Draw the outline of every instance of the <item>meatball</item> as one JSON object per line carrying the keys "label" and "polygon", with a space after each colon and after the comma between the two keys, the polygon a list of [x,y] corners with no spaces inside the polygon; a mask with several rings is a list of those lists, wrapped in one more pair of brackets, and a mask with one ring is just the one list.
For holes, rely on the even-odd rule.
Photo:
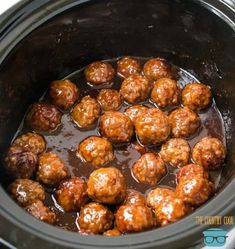
{"label": "meatball", "polygon": [[99,94],[97,98],[97,99],[101,106],[104,111],[115,111],[119,109],[122,103],[122,100],[120,95],[118,91],[113,89],[104,89],[100,90]]}
{"label": "meatball", "polygon": [[183,139],[179,138],[173,138],[169,140],[166,143],[161,146],[161,149],[160,154],[162,159],[167,163],[174,167],[181,167],[187,164],[189,160],[190,156],[190,147],[187,141]]}
{"label": "meatball", "polygon": [[106,207],[98,203],[92,203],[85,205],[81,210],[78,219],[78,223],[81,231],[87,233],[100,234],[111,228],[113,224],[113,219],[114,217],[111,211]]}
{"label": "meatball", "polygon": [[47,185],[53,186],[53,185],[58,183],[64,178],[69,176],[68,168],[65,165],[61,158],[56,155],[56,154],[52,152],[47,152],[49,153],[43,153],[39,158],[39,164],[37,174],[37,180]]}
{"label": "meatball", "polygon": [[182,200],[178,198],[175,198],[170,196],[168,197],[167,197],[160,203],[158,207],[155,208],[155,214],[157,221],[160,226],[164,226],[174,222],[182,218],[189,213],[190,209],[186,206]]}
{"label": "meatball", "polygon": [[207,201],[214,191],[214,187],[213,183],[204,178],[203,178],[199,176],[196,176],[192,177],[187,177],[181,178],[177,186],[176,185],[176,190],[175,192],[177,197],[181,198],[186,204],[189,204],[193,206],[198,206],[202,204],[206,201]]}
{"label": "meatball", "polygon": [[166,188],[157,187],[149,192],[147,196],[147,205],[152,208],[155,209],[168,197],[175,197],[175,192],[173,190]]}
{"label": "meatball", "polygon": [[172,76],[171,67],[165,59],[161,58],[153,58],[149,60],[148,60],[144,65],[143,71],[148,80],[153,81],[155,81],[161,78],[169,77],[170,79]]}
{"label": "meatball", "polygon": [[148,148],[144,146],[137,141],[135,141],[131,144],[132,146],[132,148],[136,150],[136,151],[142,155],[143,154],[148,152]]}
{"label": "meatball", "polygon": [[46,150],[46,142],[44,138],[40,135],[35,133],[29,132],[24,134],[23,134],[16,138],[16,139],[13,143],[13,145],[16,145],[21,147],[28,151],[29,151],[35,154],[39,154]]}
{"label": "meatball", "polygon": [[39,131],[46,132],[54,130],[58,127],[61,122],[61,114],[54,105],[49,104],[45,103],[36,103],[32,105],[32,107],[28,113],[26,119],[27,125],[32,129],[36,131]]}
{"label": "meatball", "polygon": [[102,166],[113,160],[114,158],[113,148],[112,145],[107,139],[95,136],[91,136],[86,139],[80,143],[79,148],[79,153],[82,158],[87,162],[90,162],[92,165],[97,166]]}
{"label": "meatball", "polygon": [[138,60],[135,59],[130,57],[122,57],[117,63],[117,73],[121,75],[121,76],[125,78],[131,75],[141,74],[141,66]]}
{"label": "meatball", "polygon": [[107,231],[103,233],[103,235],[108,236],[117,236],[121,235],[120,231],[117,229],[110,229],[112,230],[107,230]]}
{"label": "meatball", "polygon": [[121,172],[117,169],[113,167],[108,167],[110,168],[101,168],[94,171],[93,171],[89,177],[88,182],[88,196],[93,200],[100,203],[108,204],[113,205],[121,203],[125,199],[126,195],[126,186],[125,179]]}
{"label": "meatball", "polygon": [[58,203],[66,212],[77,211],[88,201],[87,190],[87,185],[85,181],[78,177],[74,177],[63,181],[60,184],[56,192],[56,198]]}
{"label": "meatball", "polygon": [[100,118],[100,129],[101,133],[103,136],[108,138],[111,142],[116,143],[120,143],[129,142],[133,134],[133,126],[131,121],[129,117],[128,117],[124,114],[119,112],[115,112],[109,111],[110,112],[105,112]]}
{"label": "meatball", "polygon": [[132,169],[133,174],[134,176],[139,182],[148,184],[152,186],[156,185],[160,180],[166,173],[166,171],[164,163],[161,158],[156,155],[153,153],[147,153],[143,155],[142,155],[135,163]]}
{"label": "meatball", "polygon": [[124,204],[127,205],[140,205],[138,204],[146,205],[146,201],[143,195],[137,191],[133,190],[129,190],[128,189],[127,194]]}
{"label": "meatball", "polygon": [[172,128],[172,132],[173,136],[177,138],[182,137],[189,137],[195,134],[196,133],[200,126],[200,119],[197,114],[188,108],[186,107],[182,107],[184,108],[179,108],[170,113],[169,118]]}
{"label": "meatball", "polygon": [[96,62],[94,62],[87,66],[87,67],[85,70],[85,75],[86,79],[90,84],[97,85],[105,83],[109,83],[114,77],[115,71],[112,66],[112,65],[106,62],[98,61]]}
{"label": "meatball", "polygon": [[56,220],[56,214],[48,208],[49,207],[44,206],[43,202],[39,200],[37,200],[37,201],[26,207],[26,211],[36,218],[40,220],[49,224],[54,224]]}
{"label": "meatball", "polygon": [[31,204],[37,200],[39,200],[43,202],[45,199],[45,192],[43,187],[37,182],[27,179],[18,179],[9,185],[8,190],[9,194],[11,195],[13,199],[15,199],[19,205],[25,207]]}
{"label": "meatball", "polygon": [[213,170],[218,169],[218,168],[223,162],[226,155],[226,149],[222,142],[219,139],[211,137],[205,137],[195,145],[192,151],[192,158],[194,162],[202,166],[206,169]]}
{"label": "meatball", "polygon": [[124,100],[131,104],[137,103],[143,101],[144,101],[148,98],[151,87],[148,81],[144,76],[140,75],[132,75],[128,77],[122,82],[120,93]]}
{"label": "meatball", "polygon": [[182,102],[184,106],[186,106],[195,111],[200,111],[208,107],[211,102],[212,98],[212,95],[210,87],[201,83],[198,83],[194,82],[185,86],[185,87],[182,92]]}
{"label": "meatball", "polygon": [[188,164],[181,168],[177,173],[177,182],[181,181],[180,180],[180,179],[189,178],[199,177],[207,179],[209,178],[209,175],[207,171],[205,171],[203,167],[199,165],[195,164]]}
{"label": "meatball", "polygon": [[93,98],[92,98],[89,96],[84,96],[80,103],[76,105],[72,111],[71,115],[74,122],[81,128],[86,128],[94,124],[95,122],[98,118],[101,110],[100,111],[100,106],[98,102]]}
{"label": "meatball", "polygon": [[73,83],[69,80],[57,80],[52,82],[51,82],[49,90],[49,95],[51,99],[53,104],[60,108],[64,110],[66,110],[73,106],[73,105],[78,98],[78,87]]}
{"label": "meatball", "polygon": [[141,232],[144,231],[151,229],[155,225],[155,221],[152,213],[150,209],[145,205],[141,205],[135,204],[137,205],[122,205],[117,211],[115,216],[116,218],[116,223],[117,229],[123,233]]}
{"label": "meatball", "polygon": [[162,78],[160,79],[159,79],[155,82],[154,87],[151,93],[151,97],[152,101],[158,105],[158,106],[163,108],[171,106],[175,106],[179,103],[181,91],[179,86],[175,80],[168,78]]}
{"label": "meatball", "polygon": [[141,105],[134,105],[130,107],[125,110],[124,114],[128,116],[134,124],[135,124],[135,123],[137,119],[141,114],[147,110],[148,110],[148,107]]}
{"label": "meatball", "polygon": [[20,146],[16,145],[12,145],[8,150],[6,156],[4,160],[4,166],[7,173],[7,174],[13,178],[31,178],[36,168],[37,162],[37,156],[33,153]]}
{"label": "meatball", "polygon": [[137,119],[135,124],[136,132],[136,133],[142,144],[157,144],[162,142],[166,140],[170,134],[171,130],[171,127],[167,116],[160,110],[156,108],[151,108],[146,111],[140,115]]}

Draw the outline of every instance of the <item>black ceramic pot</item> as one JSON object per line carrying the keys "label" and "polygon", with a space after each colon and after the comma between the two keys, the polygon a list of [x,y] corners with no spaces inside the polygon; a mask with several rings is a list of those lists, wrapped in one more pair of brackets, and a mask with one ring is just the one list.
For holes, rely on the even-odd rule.
{"label": "black ceramic pot", "polygon": [[[110,0],[106,1],[72,0],[24,0],[1,16],[0,21],[0,128],[0,156],[10,142],[28,106],[40,97],[51,80],[62,78],[77,69],[95,60],[112,58],[128,54],[129,55],[148,57],[154,55],[164,57],[173,63],[191,72],[203,82],[209,82],[213,87],[215,98],[224,120],[227,137],[228,157],[222,175],[219,193],[205,205],[199,208],[193,213],[180,221],[166,227],[142,233],[112,238],[100,236],[83,236],[56,228],[40,222],[33,218],[25,212],[8,196],[3,187],[0,187],[0,226],[1,236],[19,248],[137,248],[184,248],[197,244],[202,238],[202,231],[206,228],[195,223],[195,216],[216,215],[226,215],[235,208],[235,101],[235,13],[233,7],[221,0],[205,0],[195,1],[173,0]],[[4,174],[0,173],[2,186],[6,180]]]}

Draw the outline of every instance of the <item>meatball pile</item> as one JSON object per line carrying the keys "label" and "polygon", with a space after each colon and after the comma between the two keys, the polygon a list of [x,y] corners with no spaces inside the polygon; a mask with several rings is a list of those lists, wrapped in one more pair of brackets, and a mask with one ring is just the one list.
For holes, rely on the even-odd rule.
{"label": "meatball pile", "polygon": [[[200,114],[208,109],[212,102],[212,94],[210,86],[197,82],[191,82],[183,87],[177,80],[177,74],[174,67],[164,59],[158,57],[147,60],[144,64],[134,57],[126,56],[118,60],[116,64],[105,61],[97,61],[88,65],[83,72],[87,87],[83,92],[72,80],[58,80],[51,82],[44,99],[32,105],[26,115],[24,129],[10,145],[4,158],[4,167],[11,180],[7,190],[12,198],[31,215],[40,220],[52,224],[58,225],[58,213],[76,216],[75,224],[80,234],[96,234],[108,236],[114,236],[145,231],[175,222],[182,218],[207,201],[215,193],[216,189],[210,177],[210,171],[220,169],[226,156],[226,147],[219,137],[206,136],[195,139],[203,128]],[[85,134],[91,132],[89,136],[76,136],[76,146],[67,149],[68,159],[58,150],[47,145],[47,139],[51,139],[58,134],[63,134],[63,125],[65,121],[75,130]],[[175,172],[175,183],[169,187],[161,184],[169,172]],[[129,168],[118,163],[118,150],[122,151],[122,157],[126,157],[126,162],[133,164]],[[127,152],[129,148],[135,151],[135,161],[128,157]],[[89,175],[80,174],[80,167],[89,167]],[[76,159],[76,172],[71,168],[70,161],[71,157]],[[138,190],[129,185],[128,174],[138,187]],[[72,132],[65,138],[67,147],[71,136],[75,136]],[[49,204],[52,199],[56,205]]]}

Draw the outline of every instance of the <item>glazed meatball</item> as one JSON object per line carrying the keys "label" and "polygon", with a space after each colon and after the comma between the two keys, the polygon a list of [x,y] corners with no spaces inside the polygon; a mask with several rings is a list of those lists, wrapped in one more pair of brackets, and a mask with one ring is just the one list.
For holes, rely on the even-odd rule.
{"label": "glazed meatball", "polygon": [[61,114],[54,105],[49,104],[45,103],[36,103],[32,105],[32,107],[28,113],[26,119],[27,125],[32,129],[36,131],[39,131],[46,132],[55,130],[59,125],[61,122]]}
{"label": "glazed meatball", "polygon": [[163,108],[171,106],[175,106],[179,103],[181,91],[179,86],[175,80],[168,78],[160,78],[162,79],[158,79],[154,84],[154,85],[153,89],[151,93],[151,97],[152,101],[158,105],[158,106]]}
{"label": "glazed meatball", "polygon": [[161,78],[169,77],[170,79],[172,76],[171,67],[164,58],[154,58],[149,60],[144,64],[144,66],[143,71],[148,80],[153,81],[155,81]]}
{"label": "glazed meatball", "polygon": [[94,124],[98,118],[101,110],[100,111],[100,106],[98,102],[93,98],[92,98],[89,96],[84,96],[80,103],[75,106],[71,114],[73,121],[81,128],[86,128]]}
{"label": "glazed meatball", "polygon": [[113,89],[104,89],[100,90],[99,94],[97,98],[97,99],[101,106],[104,111],[115,111],[119,109],[122,103],[122,100],[120,95],[119,92]]}
{"label": "glazed meatball", "polygon": [[117,73],[121,75],[121,76],[125,78],[131,75],[141,74],[141,66],[138,60],[135,59],[130,57],[122,57],[117,63]]}
{"label": "glazed meatball", "polygon": [[23,134],[16,138],[16,139],[13,143],[13,145],[16,145],[21,147],[28,151],[29,151],[35,154],[39,154],[46,150],[46,142],[44,138],[40,135],[35,133],[29,132],[24,134]]}
{"label": "glazed meatball", "polygon": [[120,93],[124,100],[131,104],[132,104],[144,101],[148,98],[151,87],[148,81],[144,76],[140,75],[132,75],[128,77],[122,82]]}
{"label": "glazed meatball", "polygon": [[152,208],[155,209],[168,197],[175,197],[175,192],[173,190],[166,188],[157,187],[149,192],[147,196],[147,205]]}
{"label": "glazed meatball", "polygon": [[124,204],[127,205],[140,205],[138,204],[146,205],[146,201],[143,195],[137,191],[133,190],[128,190],[127,193],[126,200],[125,198]]}
{"label": "glazed meatball", "polygon": [[47,185],[52,186],[60,182],[64,178],[69,176],[68,168],[65,165],[61,158],[54,153],[53,152],[49,152],[47,153],[43,153],[39,158],[39,164],[37,174],[37,180]]}
{"label": "glazed meatball", "polygon": [[212,98],[212,95],[210,87],[201,83],[198,83],[194,82],[185,86],[185,87],[182,92],[182,102],[184,106],[186,106],[195,111],[200,111],[208,107],[211,102]]}
{"label": "glazed meatball", "polygon": [[133,148],[139,153],[142,155],[148,152],[148,148],[144,146],[137,141],[135,141],[130,145],[132,145],[132,149]]}
{"label": "glazed meatball", "polygon": [[142,144],[157,144],[162,142],[166,140],[170,134],[171,130],[171,127],[167,116],[160,110],[156,108],[151,108],[146,111],[139,116],[136,121],[135,126],[136,129],[136,133],[139,139]]}
{"label": "glazed meatball", "polygon": [[181,198],[186,204],[189,204],[193,206],[198,206],[202,204],[206,201],[207,201],[214,191],[214,188],[213,183],[204,178],[196,176],[194,177],[185,177],[180,179],[175,192],[177,197]]}
{"label": "glazed meatball", "polygon": [[6,171],[8,175],[15,179],[20,178],[31,178],[36,168],[37,162],[37,156],[33,153],[20,146],[16,145],[12,145],[8,150],[5,158],[4,159],[4,166]]}
{"label": "glazed meatball", "polygon": [[114,158],[113,148],[112,145],[107,139],[95,136],[91,136],[86,139],[80,143],[79,148],[79,153],[82,158],[87,162],[90,162],[92,165],[97,166],[102,166],[113,160]]}
{"label": "glazed meatball", "polygon": [[123,233],[142,232],[151,229],[155,225],[155,221],[152,213],[150,209],[145,205],[141,205],[135,204],[137,205],[122,205],[117,211],[115,215],[116,221],[116,225],[118,230]]}
{"label": "glazed meatball", "polygon": [[121,235],[120,231],[117,229],[110,229],[112,230],[107,230],[107,231],[103,233],[103,235],[108,236],[117,236]]}
{"label": "glazed meatball", "polygon": [[188,178],[186,179],[197,177],[199,177],[207,179],[209,178],[208,172],[204,170],[205,169],[201,166],[196,164],[188,164],[181,168],[177,173],[177,182],[181,181],[179,180],[181,179]]}
{"label": "glazed meatball", "polygon": [[124,177],[118,169],[111,167],[108,168],[101,168],[92,172],[88,180],[88,196],[93,200],[100,203],[108,204],[113,205],[121,203],[125,199],[126,195],[126,186]]}
{"label": "glazed meatball", "polygon": [[87,185],[85,181],[78,177],[74,177],[63,181],[60,184],[56,192],[56,198],[58,203],[66,212],[77,211],[88,201],[87,190]]}
{"label": "glazed meatball", "polygon": [[53,104],[60,108],[64,110],[66,110],[73,106],[73,105],[78,98],[78,87],[73,83],[69,80],[57,80],[50,83],[49,92],[50,99],[51,99]]}
{"label": "glazed meatball", "polygon": [[8,190],[9,194],[11,195],[13,199],[15,199],[19,205],[25,207],[31,204],[37,200],[39,200],[43,202],[45,199],[45,192],[43,187],[37,182],[27,179],[18,179],[9,185]]}
{"label": "glazed meatball", "polygon": [[125,110],[124,114],[128,116],[135,125],[135,123],[136,121],[139,116],[148,109],[146,106],[140,105],[134,105],[130,107]]}
{"label": "glazed meatball", "polygon": [[128,117],[124,114],[119,112],[115,112],[109,111],[110,112],[105,112],[100,118],[100,129],[101,133],[103,136],[108,138],[111,142],[116,143],[120,143],[129,142],[133,134],[133,126],[131,121],[129,117]]}
{"label": "glazed meatball", "polygon": [[195,145],[192,151],[192,157],[195,163],[196,163],[204,167],[205,169],[214,170],[221,166],[223,162],[226,155],[226,149],[222,142],[219,139],[211,137],[205,137]]}
{"label": "glazed meatball", "polygon": [[172,128],[172,132],[173,136],[177,138],[182,137],[189,137],[195,134],[196,133],[200,126],[200,119],[197,114],[188,108],[186,107],[182,107],[184,108],[179,108],[170,113],[169,118]]}
{"label": "glazed meatball", "polygon": [[78,223],[81,231],[86,233],[99,234],[100,234],[111,228],[113,224],[113,219],[114,217],[111,211],[106,207],[98,203],[93,203],[86,204],[81,210],[78,219]]}
{"label": "glazed meatball", "polygon": [[165,174],[166,172],[165,166],[163,160],[159,157],[153,153],[147,153],[143,155],[135,162],[135,163],[132,169],[133,174],[136,179],[141,183],[145,183],[150,185],[152,186],[156,185]]}
{"label": "glazed meatball", "polygon": [[112,65],[106,62],[96,61],[98,62],[94,62],[89,65],[88,66],[85,70],[85,75],[86,79],[90,84],[97,85],[105,83],[109,83],[113,78],[115,73],[115,71],[112,66]]}
{"label": "glazed meatball", "polygon": [[49,207],[44,206],[43,202],[39,200],[37,200],[37,201],[26,207],[26,211],[36,218],[40,220],[49,224],[54,224],[56,220],[56,214],[48,208]]}
{"label": "glazed meatball", "polygon": [[160,154],[162,159],[167,163],[174,167],[181,167],[187,164],[189,160],[190,156],[190,147],[187,141],[183,139],[179,138],[173,138],[169,140],[166,143],[161,146],[161,149]]}
{"label": "glazed meatball", "polygon": [[155,214],[157,221],[157,222],[160,226],[164,226],[177,221],[178,220],[182,218],[189,213],[190,209],[186,206],[182,200],[178,198],[175,198],[170,196],[168,197],[167,197],[160,203],[158,207],[155,208]]}

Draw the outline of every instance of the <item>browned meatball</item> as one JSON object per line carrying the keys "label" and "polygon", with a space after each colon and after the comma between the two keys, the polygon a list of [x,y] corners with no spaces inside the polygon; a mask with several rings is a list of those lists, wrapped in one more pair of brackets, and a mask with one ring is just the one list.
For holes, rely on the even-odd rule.
{"label": "browned meatball", "polygon": [[72,111],[71,115],[74,122],[81,128],[86,128],[94,124],[97,119],[98,119],[100,112],[100,106],[98,102],[93,98],[92,98],[89,96],[84,96],[80,103],[76,105]]}
{"label": "browned meatball", "polygon": [[174,167],[181,167],[187,164],[189,160],[190,156],[190,148],[188,143],[186,140],[179,138],[173,138],[169,140],[166,143],[161,146],[161,149],[160,154],[163,160],[167,163]]}
{"label": "browned meatball", "polygon": [[211,102],[212,98],[212,95],[210,87],[201,83],[199,83],[193,82],[193,83],[186,85],[182,92],[182,102],[184,106],[186,106],[195,111],[200,111],[208,107]]}
{"label": "browned meatball", "polygon": [[60,184],[56,192],[56,196],[58,204],[67,212],[76,211],[80,210],[81,207],[88,201],[87,190],[87,185],[85,181],[78,177],[74,177],[63,181]]}
{"label": "browned meatball", "polygon": [[195,163],[196,163],[204,167],[205,169],[214,170],[221,166],[223,162],[226,155],[226,149],[222,142],[219,139],[211,137],[205,137],[195,145],[192,151],[192,157]]}
{"label": "browned meatball", "polygon": [[53,104],[60,108],[64,110],[66,110],[73,106],[73,105],[78,98],[78,87],[73,83],[69,80],[57,80],[50,83],[49,94]]}
{"label": "browned meatball", "polygon": [[37,182],[27,179],[18,179],[9,185],[8,190],[9,194],[16,200],[18,204],[24,207],[29,205],[36,201],[37,200],[44,201],[45,199],[45,192],[43,187]]}
{"label": "browned meatball", "polygon": [[100,129],[101,133],[103,136],[108,138],[111,142],[116,143],[120,143],[129,142],[133,134],[133,126],[131,121],[129,117],[128,117],[124,114],[119,112],[115,112],[109,111],[110,112],[105,112],[100,118]]}
{"label": "browned meatball", "polygon": [[126,205],[130,204],[131,205],[137,205],[135,204],[140,205],[138,204],[146,205],[146,201],[143,195],[140,193],[138,191],[129,189],[127,192],[127,194],[124,204]]}
{"label": "browned meatball", "polygon": [[188,108],[186,107],[182,107],[184,108],[179,108],[170,113],[169,118],[172,128],[172,132],[173,136],[177,138],[182,137],[190,137],[190,136],[195,134],[200,126],[200,119],[197,114]]}
{"label": "browned meatball", "polygon": [[16,145],[21,147],[28,151],[29,151],[35,154],[39,154],[46,150],[46,142],[44,138],[40,135],[35,133],[29,132],[24,134],[23,134],[16,138],[16,139],[13,143],[13,145]]}
{"label": "browned meatball", "polygon": [[175,197],[175,192],[173,190],[166,188],[157,187],[149,192],[147,196],[147,205],[152,208],[155,209],[168,197]]}
{"label": "browned meatball", "polygon": [[41,131],[46,132],[54,130],[58,127],[61,122],[61,114],[54,105],[49,104],[45,103],[36,103],[34,104],[33,104],[30,110],[27,115],[26,120],[28,126],[32,129],[36,131]]}
{"label": "browned meatball", "polygon": [[164,226],[174,222],[182,218],[189,213],[190,209],[186,206],[182,200],[178,198],[175,198],[170,196],[168,197],[167,197],[160,203],[158,207],[155,208],[155,213],[157,221],[157,222],[160,226]]}
{"label": "browned meatball", "polygon": [[144,66],[143,71],[148,80],[153,81],[155,81],[161,78],[167,77],[172,78],[171,67],[165,59],[161,58],[154,58],[149,60],[144,64]]}
{"label": "browned meatball", "polygon": [[113,160],[114,158],[113,148],[111,143],[106,139],[101,137],[93,136],[91,136],[81,142],[79,146],[79,152],[80,156],[88,162],[95,166],[102,166]]}
{"label": "browned meatball", "polygon": [[36,168],[37,162],[37,156],[33,153],[20,146],[16,145],[12,145],[8,150],[6,156],[4,160],[4,166],[7,173],[7,174],[13,178],[31,178]]}
{"label": "browned meatball", "polygon": [[146,106],[140,105],[134,105],[132,106],[127,108],[124,113],[125,114],[129,117],[134,124],[135,124],[136,121],[139,116],[148,109]]}
{"label": "browned meatball", "polygon": [[159,157],[153,153],[147,153],[143,155],[135,162],[135,163],[132,169],[133,174],[134,176],[139,182],[148,184],[152,186],[156,185],[165,174],[166,172],[165,166],[163,160]]}
{"label": "browned meatball", "polygon": [[40,220],[49,224],[54,224],[56,220],[56,214],[47,207],[39,200],[37,200],[37,201],[26,207],[26,211],[36,218]]}
{"label": "browned meatball", "polygon": [[151,108],[141,114],[137,119],[135,124],[136,132],[136,133],[142,144],[157,144],[162,142],[166,140],[170,134],[171,130],[171,127],[167,116],[160,110],[156,108]]}
{"label": "browned meatball", "polygon": [[179,180],[185,178],[189,179],[190,178],[199,177],[207,179],[209,178],[208,172],[204,170],[205,169],[201,166],[196,164],[188,164],[181,168],[177,173],[177,182],[179,182]]}
{"label": "browned meatball", "polygon": [[179,103],[181,91],[179,86],[175,80],[168,78],[160,78],[162,79],[158,79],[154,84],[154,87],[151,93],[151,97],[152,101],[158,105],[158,106],[163,108],[171,106],[175,106]]}
{"label": "browned meatball", "polygon": [[148,148],[144,146],[137,141],[135,141],[130,145],[132,145],[132,149],[133,148],[137,151],[139,151],[137,152],[141,154],[141,155],[148,152]]}
{"label": "browned meatball", "polygon": [[175,192],[177,197],[181,198],[184,202],[193,206],[198,206],[202,204],[206,201],[207,201],[214,191],[214,187],[213,183],[204,178],[203,178],[199,176],[196,176],[192,177],[185,177],[180,179]]}
{"label": "browned meatball", "polygon": [[151,229],[155,225],[155,221],[153,215],[151,211],[146,205],[137,204],[135,205],[122,205],[117,211],[115,215],[116,219],[116,225],[119,231],[123,233],[141,232],[144,231]]}
{"label": "browned meatball", "polygon": [[107,231],[103,233],[103,235],[108,236],[117,236],[121,235],[120,231],[117,229],[113,229],[111,230],[107,230]]}
{"label": "browned meatball", "polygon": [[137,103],[143,101],[144,101],[148,98],[151,87],[148,81],[144,76],[140,75],[132,75],[128,77],[122,82],[120,93],[124,100],[131,104]]}
{"label": "browned meatball", "polygon": [[117,73],[121,75],[121,76],[125,78],[131,75],[135,75],[140,73],[141,71],[141,66],[138,60],[135,59],[130,57],[122,57],[117,63]]}
{"label": "browned meatball", "polygon": [[122,100],[120,95],[118,91],[113,89],[102,89],[99,93],[97,99],[101,106],[104,111],[115,111],[119,109],[122,103]]}
{"label": "browned meatball", "polygon": [[85,74],[86,80],[90,83],[94,85],[100,85],[98,84],[108,83],[113,79],[115,72],[111,64],[107,63],[108,62],[96,61],[98,62],[94,62],[89,65],[88,66],[85,70]]}
{"label": "browned meatball", "polygon": [[106,207],[98,203],[92,203],[85,205],[81,210],[78,218],[78,222],[81,232],[97,234],[100,234],[111,228],[113,224],[113,219],[114,217],[111,211]]}
{"label": "browned meatball", "polygon": [[88,196],[95,201],[100,202],[98,203],[110,204],[112,205],[121,203],[125,198],[126,196],[126,188],[125,179],[121,172],[117,169],[113,167],[108,167],[110,168],[101,168],[92,172],[88,180]]}
{"label": "browned meatball", "polygon": [[62,159],[54,153],[53,152],[49,152],[47,153],[43,153],[39,158],[39,164],[37,174],[37,180],[47,185],[51,185],[51,186],[58,183],[63,179],[69,175],[68,169],[65,165]]}

